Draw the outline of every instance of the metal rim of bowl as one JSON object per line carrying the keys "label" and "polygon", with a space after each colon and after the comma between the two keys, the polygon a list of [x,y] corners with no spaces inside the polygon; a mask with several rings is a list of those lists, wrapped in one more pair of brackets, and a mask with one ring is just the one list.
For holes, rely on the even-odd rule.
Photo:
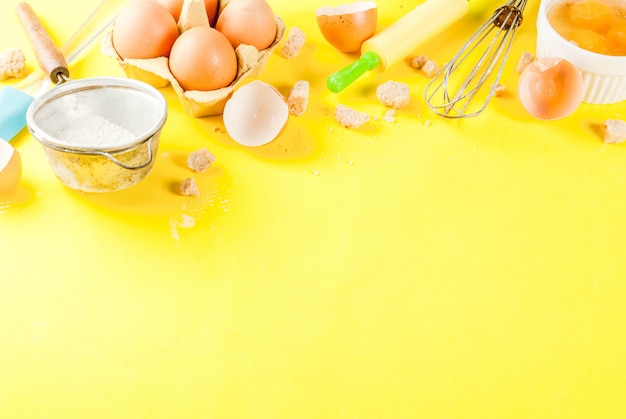
{"label": "metal rim of bowl", "polygon": [[[126,166],[110,155],[115,154],[120,154],[137,148],[147,142],[150,155],[149,161],[139,167],[129,166],[125,168],[139,168],[144,167],[150,163],[152,159],[151,144],[155,136],[159,134],[167,118],[167,102],[161,93],[155,88],[144,82],[136,80],[112,77],[94,77],[84,79],[72,80],[57,86],[35,99],[28,108],[26,116],[27,126],[37,141],[43,145],[59,151],[87,155],[98,155],[105,156],[121,166]],[[138,91],[149,94],[161,111],[160,117],[154,125],[135,138],[132,143],[128,143],[120,147],[86,147],[62,145],[50,140],[53,137],[40,128],[34,121],[34,115],[44,104],[59,97],[80,91],[106,88],[119,88]]]}

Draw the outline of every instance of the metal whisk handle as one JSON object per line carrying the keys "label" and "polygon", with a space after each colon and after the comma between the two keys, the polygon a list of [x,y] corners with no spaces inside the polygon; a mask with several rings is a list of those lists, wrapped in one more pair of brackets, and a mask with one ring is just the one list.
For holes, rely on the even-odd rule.
{"label": "metal whisk handle", "polygon": [[523,13],[520,9],[513,5],[505,5],[495,10],[494,15],[495,19],[493,24],[496,26],[506,30],[510,29],[513,27],[518,27],[522,24],[523,18]]}

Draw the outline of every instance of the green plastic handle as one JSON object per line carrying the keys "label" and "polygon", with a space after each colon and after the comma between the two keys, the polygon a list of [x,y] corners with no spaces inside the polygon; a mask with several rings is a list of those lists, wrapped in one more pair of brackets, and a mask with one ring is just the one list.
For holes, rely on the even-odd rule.
{"label": "green plastic handle", "polygon": [[339,93],[365,73],[376,68],[381,62],[380,58],[374,51],[368,51],[363,54],[356,62],[333,74],[327,78],[327,86],[329,90],[335,93]]}

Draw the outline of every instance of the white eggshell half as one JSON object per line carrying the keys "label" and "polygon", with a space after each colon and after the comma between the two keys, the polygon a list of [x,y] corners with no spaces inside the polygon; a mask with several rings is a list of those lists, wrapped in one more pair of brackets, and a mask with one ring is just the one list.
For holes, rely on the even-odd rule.
{"label": "white eggshell half", "polygon": [[12,191],[16,187],[20,180],[22,172],[21,158],[17,150],[13,148],[11,144],[0,138],[0,195],[8,193]]}
{"label": "white eggshell half", "polygon": [[234,141],[245,146],[254,147],[269,143],[279,135],[287,122],[289,114],[287,103],[281,93],[272,86],[259,80],[255,80],[238,88],[224,106],[223,121],[227,132]]}

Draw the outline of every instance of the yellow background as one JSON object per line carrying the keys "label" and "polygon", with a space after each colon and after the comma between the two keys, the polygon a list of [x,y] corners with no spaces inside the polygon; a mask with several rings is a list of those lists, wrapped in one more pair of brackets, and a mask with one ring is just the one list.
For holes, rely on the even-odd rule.
{"label": "yellow background", "polygon": [[[371,72],[339,95],[325,89],[325,77],[356,59],[336,52],[323,40],[315,23],[315,9],[326,0],[303,2],[272,0],[272,8],[290,26],[299,25],[307,34],[307,44],[293,61],[274,54],[260,78],[287,94],[296,80],[309,80],[312,91],[307,114],[291,118],[281,137],[261,148],[244,148],[227,136],[220,117],[194,119],[185,115],[171,88],[163,88],[170,110],[153,173],[132,189],[100,196],[72,191],[55,178],[39,144],[25,130],[12,142],[21,154],[25,172],[16,192],[0,197],[0,418],[626,418],[626,218],[626,146],[603,144],[598,125],[607,118],[626,118],[626,104],[581,106],[572,117],[546,123],[529,117],[515,98],[516,62],[522,51],[534,51],[537,0],[529,2],[503,82],[509,90],[476,119],[444,120],[428,111],[421,96],[428,79],[402,62],[385,72]],[[340,127],[332,115],[338,102],[382,118],[386,110],[375,98],[375,86],[387,80],[407,81],[412,93],[411,105],[391,123],[378,119],[355,131]],[[450,58],[463,41],[500,3],[486,0],[473,0],[464,22],[415,51],[443,63]],[[63,42],[97,1],[30,1],[58,44]],[[205,146],[218,157],[213,169],[195,176],[202,193],[197,199],[176,194],[176,184],[193,174],[184,166],[187,153]],[[27,51],[31,70],[35,62],[15,17],[13,0],[0,6],[0,50],[18,45]],[[107,75],[124,77],[121,68],[95,48],[71,69],[73,78]],[[379,2],[379,29],[413,8],[417,2],[387,0]]]}

